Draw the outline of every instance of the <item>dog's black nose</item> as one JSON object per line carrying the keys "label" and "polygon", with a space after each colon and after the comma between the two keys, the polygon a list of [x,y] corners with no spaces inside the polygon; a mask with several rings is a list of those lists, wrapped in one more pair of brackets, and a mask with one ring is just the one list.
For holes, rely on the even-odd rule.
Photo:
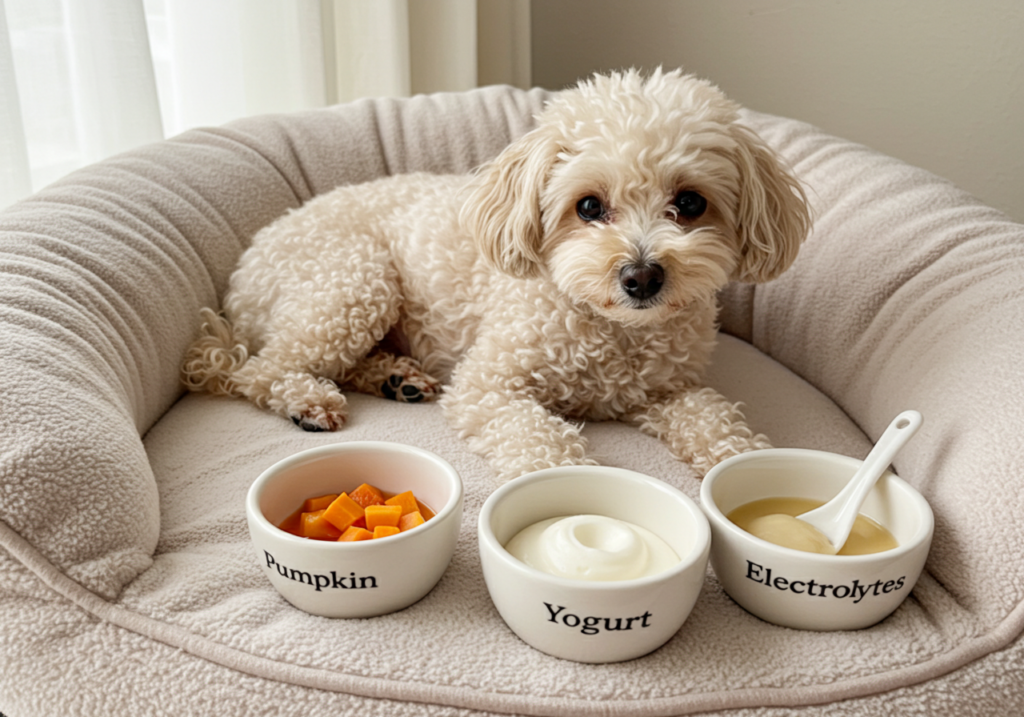
{"label": "dog's black nose", "polygon": [[658,293],[664,284],[664,271],[659,264],[630,264],[623,267],[620,272],[620,282],[626,294],[634,299],[641,300],[649,299]]}

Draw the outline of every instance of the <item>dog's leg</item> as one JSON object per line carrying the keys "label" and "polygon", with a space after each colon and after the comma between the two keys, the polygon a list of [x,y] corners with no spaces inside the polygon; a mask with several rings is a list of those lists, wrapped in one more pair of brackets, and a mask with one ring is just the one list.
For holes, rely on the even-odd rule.
{"label": "dog's leg", "polygon": [[[320,252],[312,266],[332,268],[322,271],[297,267],[308,274],[306,282],[283,289],[261,332],[263,346],[229,377],[237,392],[259,405],[289,418],[307,431],[335,431],[344,425],[347,413],[347,402],[338,387],[383,338],[399,318],[401,297],[397,273],[386,249],[376,247],[370,237],[359,240],[348,237],[324,245],[329,248]],[[251,287],[244,297],[237,298],[231,308],[235,316],[242,315],[260,300]]]}
{"label": "dog's leg", "polygon": [[231,380],[236,393],[247,398],[259,407],[272,411],[290,419],[306,431],[336,431],[346,423],[347,402],[333,381],[302,370],[290,370],[268,359],[258,356],[250,359],[232,375]]}
{"label": "dog's leg", "polygon": [[677,394],[663,402],[653,404],[644,411],[630,418],[645,432],[662,440],[676,458],[690,464],[702,476],[718,463],[727,458],[748,451],[772,447],[766,436],[752,433],[738,407],[713,389],[694,387]]}
{"label": "dog's leg", "polygon": [[552,414],[536,400],[523,391],[510,386],[517,381],[490,371],[486,363],[474,361],[469,355],[457,368],[451,385],[446,387],[440,400],[449,422],[469,444],[470,449],[486,458],[502,480],[509,480],[532,471],[563,465],[595,465],[595,461],[586,458],[586,440],[580,435],[580,427]]}
{"label": "dog's leg", "polygon": [[393,400],[410,403],[435,400],[440,393],[441,383],[425,373],[417,360],[407,356],[396,356],[388,352],[375,351],[356,364],[351,371],[346,373],[343,389],[355,391]]}

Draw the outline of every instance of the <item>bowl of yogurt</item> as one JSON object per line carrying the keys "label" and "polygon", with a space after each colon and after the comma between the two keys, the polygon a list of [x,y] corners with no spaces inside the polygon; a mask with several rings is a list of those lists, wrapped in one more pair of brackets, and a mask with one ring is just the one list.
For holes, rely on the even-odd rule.
{"label": "bowl of yogurt", "polygon": [[611,467],[567,466],[537,471],[509,482],[490,495],[481,511],[478,523],[479,548],[485,581],[493,603],[509,628],[528,645],[556,657],[586,663],[606,663],[633,659],[656,650],[677,633],[691,612],[705,580],[711,538],[709,523],[696,503],[666,482],[635,472]]}
{"label": "bowl of yogurt", "polygon": [[885,472],[864,501],[850,538],[837,555],[829,554],[831,547],[815,530],[799,530],[801,522],[791,519],[828,501],[842,489],[860,466],[860,460],[834,453],[801,449],[767,449],[734,456],[713,467],[702,482],[700,500],[712,528],[711,565],[725,592],[745,610],[766,621],[786,627],[813,630],[856,630],[874,625],[895,611],[911,592],[923,568],[930,547],[934,526],[933,514],[924,496],[890,470]]}

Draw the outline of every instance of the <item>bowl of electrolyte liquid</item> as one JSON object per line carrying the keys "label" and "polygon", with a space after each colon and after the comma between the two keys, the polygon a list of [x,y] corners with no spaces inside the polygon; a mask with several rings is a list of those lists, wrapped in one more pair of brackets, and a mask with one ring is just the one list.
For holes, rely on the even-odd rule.
{"label": "bowl of electrolyte liquid", "polygon": [[841,491],[862,464],[858,459],[828,452],[800,449],[766,449],[734,456],[713,467],[702,482],[700,500],[712,530],[711,566],[726,593],[748,612],[771,623],[787,627],[814,630],[849,630],[869,627],[891,614],[908,597],[921,573],[931,544],[934,525],[933,513],[921,493],[887,469],[864,500],[849,539],[835,555],[826,543],[823,548],[812,538],[784,534],[797,516],[824,504]]}

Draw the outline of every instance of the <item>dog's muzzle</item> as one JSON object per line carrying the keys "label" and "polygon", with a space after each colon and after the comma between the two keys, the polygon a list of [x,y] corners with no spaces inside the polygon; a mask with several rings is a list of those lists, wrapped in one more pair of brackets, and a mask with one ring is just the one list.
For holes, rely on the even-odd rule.
{"label": "dog's muzzle", "polygon": [[620,269],[619,279],[623,290],[627,296],[641,303],[645,303],[659,292],[664,284],[665,276],[663,268],[659,264],[653,263],[629,264]]}

